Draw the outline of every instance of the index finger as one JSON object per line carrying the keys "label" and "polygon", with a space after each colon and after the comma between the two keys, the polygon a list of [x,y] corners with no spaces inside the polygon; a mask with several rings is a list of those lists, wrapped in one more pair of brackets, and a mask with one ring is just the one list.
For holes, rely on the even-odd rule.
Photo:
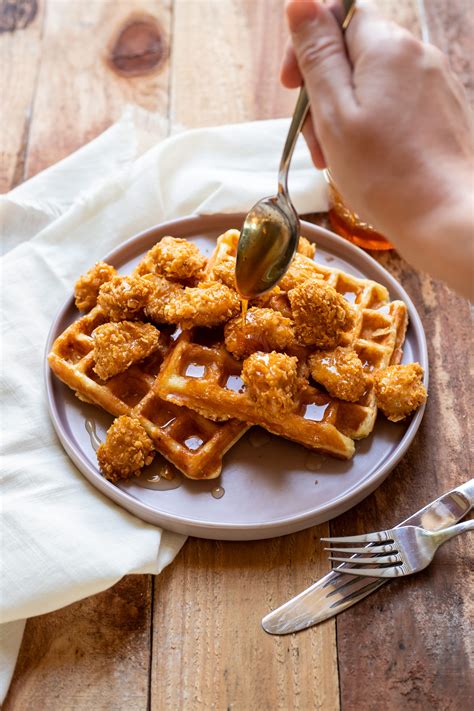
{"label": "index finger", "polygon": [[287,41],[284,55],[282,61],[280,71],[280,81],[285,87],[290,89],[297,88],[302,85],[302,76],[298,64],[294,49],[290,41]]}

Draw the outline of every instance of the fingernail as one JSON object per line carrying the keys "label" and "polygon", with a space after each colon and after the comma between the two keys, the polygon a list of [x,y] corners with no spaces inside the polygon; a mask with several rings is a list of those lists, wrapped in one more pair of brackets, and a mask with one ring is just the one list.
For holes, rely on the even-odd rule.
{"label": "fingernail", "polygon": [[317,17],[319,8],[317,3],[312,0],[289,0],[286,7],[286,12],[291,33],[292,32],[298,32],[304,24],[315,19]]}

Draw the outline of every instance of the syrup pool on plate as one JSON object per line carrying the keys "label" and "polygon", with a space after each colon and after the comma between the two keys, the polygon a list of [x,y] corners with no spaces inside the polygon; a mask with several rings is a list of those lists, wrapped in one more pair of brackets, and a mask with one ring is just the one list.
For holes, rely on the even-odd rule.
{"label": "syrup pool on plate", "polygon": [[97,434],[95,421],[89,418],[85,422],[85,428],[89,435],[92,448],[97,451],[99,447],[102,442]]}
{"label": "syrup pool on plate", "polygon": [[143,472],[137,479],[130,480],[134,483],[143,488],[161,491],[173,490],[179,488],[183,483],[183,474],[166,462],[160,462],[157,467],[152,465],[149,471]]}
{"label": "syrup pool on plate", "polygon": [[219,499],[223,497],[225,493],[225,489],[220,486],[216,486],[218,487],[213,488],[211,492],[212,497],[216,499]]}
{"label": "syrup pool on plate", "polygon": [[321,456],[314,453],[309,453],[306,458],[305,464],[307,469],[310,471],[319,471],[322,466]]}
{"label": "syrup pool on plate", "polygon": [[259,448],[267,445],[271,441],[271,437],[266,431],[259,428],[252,428],[248,436],[251,445],[255,448]]}

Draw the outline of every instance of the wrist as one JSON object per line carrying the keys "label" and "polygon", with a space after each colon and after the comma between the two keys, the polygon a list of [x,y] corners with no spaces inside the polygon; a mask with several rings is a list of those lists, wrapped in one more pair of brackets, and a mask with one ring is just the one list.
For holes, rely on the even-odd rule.
{"label": "wrist", "polygon": [[452,288],[471,300],[474,298],[474,207],[473,178],[472,174],[463,180],[458,174],[457,191],[448,192],[429,210],[422,212],[403,226],[396,242],[401,254],[412,265],[447,283]]}

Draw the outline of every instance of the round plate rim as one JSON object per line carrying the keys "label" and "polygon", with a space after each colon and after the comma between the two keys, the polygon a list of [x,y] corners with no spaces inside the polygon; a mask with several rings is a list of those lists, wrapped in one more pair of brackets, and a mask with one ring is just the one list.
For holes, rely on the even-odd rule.
{"label": "round plate rim", "polygon": [[[345,491],[335,498],[304,513],[272,520],[268,523],[215,523],[160,511],[138,500],[102,477],[89,463],[80,450],[71,443],[59,415],[53,390],[54,375],[49,367],[47,357],[57,333],[57,328],[64,315],[74,305],[72,295],[61,308],[53,321],[47,337],[44,359],[44,371],[49,413],[55,430],[67,454],[89,482],[102,493],[140,519],[178,533],[220,540],[254,540],[292,533],[329,520],[353,507],[376,489],[403,457],[411,444],[422,421],[425,404],[416,412],[402,437],[391,454],[373,472],[369,478]],[[388,288],[399,292],[408,309],[409,319],[420,350],[420,362],[425,371],[424,382],[428,387],[428,353],[425,333],[418,313],[411,299],[403,287],[389,272],[367,253],[331,231],[301,219],[301,231],[334,244],[335,252],[343,251],[342,257],[360,269],[359,261],[377,271]],[[199,231],[199,224],[205,223],[205,230],[216,228],[222,223],[242,224],[246,215],[239,213],[221,213],[212,215],[193,215],[163,222],[132,236],[106,255],[103,260],[113,264],[118,256],[132,244],[150,239],[156,232],[175,231],[188,232]]]}

